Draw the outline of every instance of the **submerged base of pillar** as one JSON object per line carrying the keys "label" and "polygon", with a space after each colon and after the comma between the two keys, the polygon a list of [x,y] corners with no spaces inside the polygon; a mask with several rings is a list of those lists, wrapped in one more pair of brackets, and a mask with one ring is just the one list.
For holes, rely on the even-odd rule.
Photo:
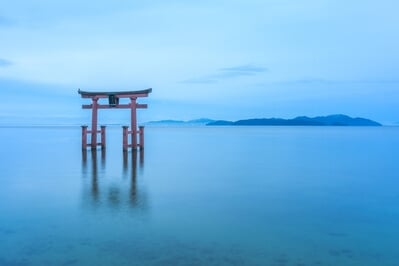
{"label": "submerged base of pillar", "polygon": [[[88,149],[86,148],[89,147],[92,149],[96,149],[100,145],[101,149],[105,149],[106,145],[106,126],[102,126],[101,125],[100,130],[88,130],[88,126],[86,125],[82,125],[82,150]],[[101,142],[96,142],[97,138],[97,134],[101,133]],[[91,142],[89,143],[88,144],[87,137],[90,133],[91,138]]]}
{"label": "submerged base of pillar", "polygon": [[[138,149],[143,150],[144,148],[144,126],[139,126],[139,130],[129,130],[129,126],[122,126],[123,130],[123,151],[127,151],[130,148],[134,150]],[[129,145],[128,139],[130,135],[131,139],[131,143]],[[137,135],[139,135],[139,142],[137,142]]]}
{"label": "submerged base of pillar", "polygon": [[[106,127],[102,125],[100,130],[89,130],[87,125],[82,125],[82,150],[86,150],[89,146],[92,149],[97,149],[98,145],[104,150],[106,146]],[[123,150],[126,151],[130,148],[134,150],[139,150],[137,149],[144,150],[144,126],[139,126],[139,130],[129,130],[129,126],[123,126]],[[101,142],[96,142],[97,134],[101,134]],[[91,137],[91,142],[88,142],[88,135],[92,136]],[[129,145],[129,135],[131,139],[131,143]]]}

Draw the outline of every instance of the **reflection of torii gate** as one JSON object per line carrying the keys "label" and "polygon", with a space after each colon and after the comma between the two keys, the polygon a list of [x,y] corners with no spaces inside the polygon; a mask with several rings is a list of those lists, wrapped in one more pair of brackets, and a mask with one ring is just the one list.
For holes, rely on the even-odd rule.
{"label": "reflection of torii gate", "polygon": [[[139,131],[137,128],[137,121],[136,112],[137,108],[147,108],[147,104],[140,104],[136,103],[137,98],[142,97],[147,97],[152,90],[151,88],[145,90],[135,91],[113,92],[88,92],[79,90],[78,92],[82,98],[92,98],[92,104],[81,105],[83,109],[92,109],[92,117],[91,130],[88,130],[87,126],[82,126],[82,149],[86,149],[87,145],[94,149],[99,145],[103,148],[105,148],[105,126],[101,126],[101,130],[97,130],[97,123],[98,109],[131,109],[131,127],[129,131],[127,126],[123,126],[123,150],[127,150],[129,146],[136,150],[138,146],[142,150],[144,147],[144,127],[139,127]],[[130,98],[130,104],[119,104],[119,98]],[[101,98],[108,98],[108,104],[99,104],[98,101]],[[97,134],[101,132],[101,142],[97,143]],[[91,143],[87,143],[87,134],[91,134]],[[128,135],[131,134],[131,144],[128,144]],[[137,133],[140,137],[140,141],[137,144]]]}

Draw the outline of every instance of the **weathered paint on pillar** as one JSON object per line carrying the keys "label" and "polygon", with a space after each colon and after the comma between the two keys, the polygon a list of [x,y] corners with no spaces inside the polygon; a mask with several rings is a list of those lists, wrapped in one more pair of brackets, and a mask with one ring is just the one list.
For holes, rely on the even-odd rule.
{"label": "weathered paint on pillar", "polygon": [[144,149],[144,126],[139,126],[139,143],[140,149]]}
{"label": "weathered paint on pillar", "polygon": [[106,145],[106,126],[101,126],[101,148],[104,149],[105,149]]}
{"label": "weathered paint on pillar", "polygon": [[138,98],[132,97],[131,98],[131,106],[130,104],[131,110],[131,144],[133,149],[137,149],[137,126],[136,107],[136,99]]}
{"label": "weathered paint on pillar", "polygon": [[128,149],[128,126],[124,126],[122,127],[123,129],[123,151],[127,151]]}
{"label": "weathered paint on pillar", "polygon": [[81,126],[82,128],[82,149],[86,150],[87,144],[87,128],[88,126],[86,125]]}
{"label": "weathered paint on pillar", "polygon": [[97,144],[97,124],[98,106],[98,98],[92,98],[92,117],[91,136],[91,148],[94,149],[96,148]]}

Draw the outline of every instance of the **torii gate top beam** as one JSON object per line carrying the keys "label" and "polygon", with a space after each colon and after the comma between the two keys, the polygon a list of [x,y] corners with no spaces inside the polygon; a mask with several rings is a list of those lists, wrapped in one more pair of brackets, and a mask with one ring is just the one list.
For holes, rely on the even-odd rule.
{"label": "torii gate top beam", "polygon": [[150,92],[151,94],[152,90],[150,87],[149,89],[134,91],[126,91],[106,92],[91,92],[83,91],[79,89],[77,93],[81,94],[82,98],[108,98],[112,96],[119,98],[143,97],[147,97]]}

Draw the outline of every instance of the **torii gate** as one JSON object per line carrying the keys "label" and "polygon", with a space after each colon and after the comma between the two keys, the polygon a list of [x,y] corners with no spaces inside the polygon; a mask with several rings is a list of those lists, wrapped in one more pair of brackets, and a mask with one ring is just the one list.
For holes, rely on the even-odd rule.
{"label": "torii gate", "polygon": [[[133,91],[105,92],[90,92],[78,90],[78,92],[82,98],[91,98],[93,104],[86,104],[82,105],[82,109],[92,109],[92,117],[91,128],[89,131],[87,126],[82,126],[82,149],[86,149],[89,145],[93,150],[99,145],[103,150],[105,147],[105,126],[101,126],[101,130],[97,130],[97,123],[98,109],[131,109],[131,127],[129,131],[128,126],[123,126],[123,150],[126,151],[130,147],[134,149],[138,148],[143,149],[144,147],[144,127],[140,126],[137,130],[137,123],[136,110],[139,108],[147,108],[147,104],[139,104],[135,101],[140,97],[148,97],[148,94],[152,92],[151,88],[145,90]],[[130,104],[119,104],[119,98],[130,98]],[[108,104],[99,104],[98,101],[101,98],[108,98]],[[97,143],[97,134],[101,132],[101,142]],[[87,134],[91,134],[91,143],[87,143]],[[128,135],[131,134],[131,144],[128,144]],[[137,134],[139,134],[139,144],[137,141]]]}

